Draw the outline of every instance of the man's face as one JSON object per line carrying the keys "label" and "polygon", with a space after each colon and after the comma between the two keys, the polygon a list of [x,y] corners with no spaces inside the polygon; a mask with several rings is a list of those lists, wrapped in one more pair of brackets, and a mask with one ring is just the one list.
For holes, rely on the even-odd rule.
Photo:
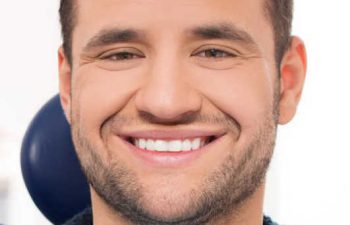
{"label": "man's face", "polygon": [[177,224],[199,224],[239,208],[240,204],[252,195],[262,184],[272,152],[275,138],[279,89],[278,77],[274,60],[273,32],[269,22],[264,15],[263,0],[161,0],[90,0],[78,2],[77,23],[73,33],[72,51],[73,59],[71,79],[63,85],[72,92],[67,108],[70,113],[74,143],[83,168],[94,190],[112,208],[135,222],[149,224],[182,221]]}

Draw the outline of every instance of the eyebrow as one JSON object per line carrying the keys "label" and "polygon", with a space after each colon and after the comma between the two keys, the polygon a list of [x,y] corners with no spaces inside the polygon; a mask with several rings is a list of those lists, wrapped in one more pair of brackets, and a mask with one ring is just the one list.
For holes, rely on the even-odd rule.
{"label": "eyebrow", "polygon": [[202,39],[219,39],[232,41],[236,42],[240,42],[252,48],[257,48],[258,46],[251,35],[246,31],[240,28],[233,24],[229,23],[219,23],[217,24],[211,24],[197,27],[193,28],[188,31],[190,35],[191,36],[195,38]]}
{"label": "eyebrow", "polygon": [[[233,24],[227,23],[219,23],[213,24],[199,26],[191,28],[186,31],[191,37],[199,39],[220,39],[244,43],[249,47],[254,49],[257,48],[257,44],[252,37],[248,32],[238,27]],[[139,30],[128,28],[129,29],[112,28],[110,29],[104,29],[100,31],[89,40],[83,49],[84,51],[88,51],[95,48],[117,43],[124,43],[128,42],[139,41],[145,38],[145,32]]]}
{"label": "eyebrow", "polygon": [[125,29],[113,28],[111,29],[104,29],[99,32],[91,38],[89,40],[83,49],[87,51],[91,49],[108,45],[118,43],[122,43],[136,41],[141,40],[141,39],[144,35],[144,33],[140,31],[133,29]]}

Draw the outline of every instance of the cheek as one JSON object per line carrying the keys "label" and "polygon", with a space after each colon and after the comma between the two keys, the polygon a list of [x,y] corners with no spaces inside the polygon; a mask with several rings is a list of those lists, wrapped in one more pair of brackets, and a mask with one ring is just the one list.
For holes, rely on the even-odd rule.
{"label": "cheek", "polygon": [[93,66],[86,65],[78,69],[73,75],[74,78],[73,83],[73,111],[78,120],[79,124],[84,125],[84,129],[88,132],[93,132],[93,135],[97,135],[101,127],[106,120],[124,108],[137,89],[138,83],[136,82],[141,82],[142,77],[140,76],[141,72],[137,70],[117,71],[110,71],[102,70]]}
{"label": "cheek", "polygon": [[201,71],[195,81],[196,86],[203,95],[219,110],[227,114],[237,120],[242,129],[256,129],[257,124],[261,124],[267,115],[271,114],[272,110],[273,96],[274,89],[273,74],[268,71],[267,67],[261,64],[245,66],[243,65],[233,69],[220,71]]}

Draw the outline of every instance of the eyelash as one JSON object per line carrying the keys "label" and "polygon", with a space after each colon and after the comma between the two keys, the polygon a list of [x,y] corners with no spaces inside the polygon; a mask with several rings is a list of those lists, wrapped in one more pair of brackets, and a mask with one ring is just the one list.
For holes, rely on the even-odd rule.
{"label": "eyelash", "polygon": [[[231,53],[228,52],[220,49],[214,48],[208,48],[210,49],[205,49],[198,52],[190,56],[195,56],[209,58],[222,58],[235,57],[239,56],[237,54]],[[221,56],[217,56],[218,53]],[[215,55],[216,53],[216,57]]]}
{"label": "eyelash", "polygon": [[[109,54],[100,58],[103,60],[120,61],[129,60],[137,58],[145,58],[142,55],[126,51],[121,51],[123,52],[118,52]],[[130,57],[131,55],[131,59]]]}
{"label": "eyelash", "polygon": [[[233,58],[238,56],[238,54],[232,53],[230,53],[226,51],[215,48],[209,48],[207,49],[201,50],[191,55],[192,56],[196,56],[206,58],[212,58],[216,59],[227,58]],[[143,55],[130,52],[126,51],[121,51],[123,52],[118,52],[109,54],[101,57],[102,60],[121,61],[129,60],[137,58],[146,58]]]}

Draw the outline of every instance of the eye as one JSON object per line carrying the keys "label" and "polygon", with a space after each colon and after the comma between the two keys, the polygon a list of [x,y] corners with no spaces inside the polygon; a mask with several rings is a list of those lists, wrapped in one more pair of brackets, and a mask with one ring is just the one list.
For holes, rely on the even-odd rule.
{"label": "eye", "polygon": [[141,53],[137,53],[128,51],[118,51],[120,52],[115,52],[104,54],[101,57],[100,55],[100,59],[104,60],[117,61],[124,61],[141,58],[145,58],[144,57]]}
{"label": "eye", "polygon": [[141,57],[133,53],[127,52],[120,52],[118,53],[114,53],[110,55],[102,57],[102,59],[106,59],[114,61],[129,60],[137,58],[139,58]]}
{"label": "eye", "polygon": [[224,70],[229,69],[240,63],[242,58],[242,53],[234,48],[228,46],[215,44],[217,45],[203,45],[193,51],[194,52],[190,55],[193,60],[193,62],[202,67],[207,69],[220,70]]}
{"label": "eye", "polygon": [[120,48],[112,49],[101,54],[97,56],[96,55],[96,60],[95,62],[97,66],[103,69],[113,71],[117,71],[131,69],[136,67],[141,64],[144,60],[139,60],[145,58],[145,54],[143,52],[136,48],[128,47],[124,47],[126,48]]}
{"label": "eye", "polygon": [[233,53],[230,53],[226,51],[214,48],[212,48],[208,49],[202,50],[193,55],[207,58],[223,58],[232,57],[236,57],[237,55]]}

